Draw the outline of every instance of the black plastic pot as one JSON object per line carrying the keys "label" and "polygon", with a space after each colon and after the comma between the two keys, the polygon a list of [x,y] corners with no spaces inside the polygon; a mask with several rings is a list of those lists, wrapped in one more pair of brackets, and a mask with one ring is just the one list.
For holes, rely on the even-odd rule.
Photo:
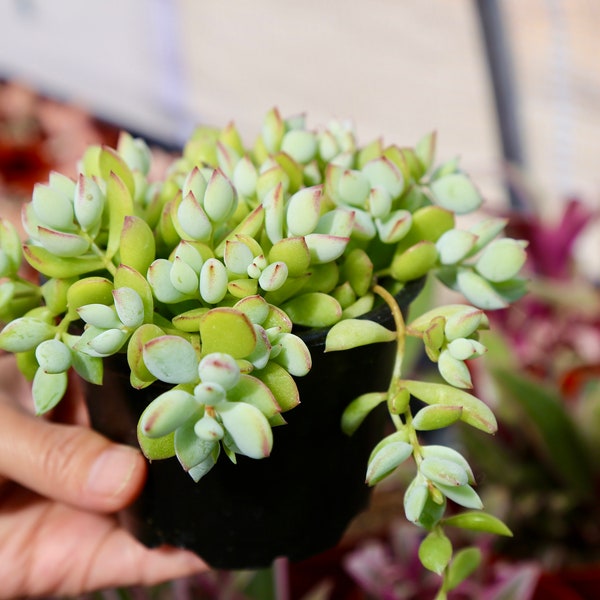
{"label": "black plastic pot", "polygon": [[[340,429],[341,414],[348,403],[361,393],[386,390],[395,355],[395,343],[382,343],[341,352],[323,353],[326,330],[312,330],[301,334],[313,356],[313,367],[308,375],[297,380],[302,403],[284,416],[289,424],[274,429],[274,444],[271,456],[260,461],[240,456],[235,466],[223,454],[213,469],[197,484],[185,473],[175,458],[150,463],[145,488],[136,502],[122,513],[123,524],[144,544],[151,547],[168,544],[192,550],[213,567],[225,569],[266,568],[276,557],[285,556],[293,561],[306,558],[336,545],[353,517],[367,506],[370,492],[364,481],[368,456],[380,437],[385,420],[385,407],[372,413],[353,436],[347,437]],[[157,395],[155,386],[139,391],[131,389],[127,370],[111,371],[107,362],[103,386],[87,385],[87,400],[93,427],[115,441],[137,445],[136,427],[139,416],[151,399]],[[423,286],[420,280],[408,284],[396,298],[404,312]],[[387,307],[383,306],[367,316],[393,329],[392,318]]]}

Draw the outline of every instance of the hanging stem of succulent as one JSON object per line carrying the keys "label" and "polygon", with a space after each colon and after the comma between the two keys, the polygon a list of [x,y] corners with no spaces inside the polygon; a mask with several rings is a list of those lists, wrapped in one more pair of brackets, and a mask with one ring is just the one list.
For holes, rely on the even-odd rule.
{"label": "hanging stem of succulent", "polygon": [[[388,393],[389,398],[396,398],[402,395],[402,365],[405,353],[406,335],[406,328],[405,321],[399,306],[394,297],[388,290],[378,284],[373,287],[373,292],[380,296],[389,307],[393,317],[395,325],[397,337],[397,349],[395,362]],[[412,423],[412,414],[408,401],[406,406],[396,412],[390,409],[390,415],[394,424],[398,430],[403,429],[408,432],[409,442],[413,447],[413,455],[418,465],[422,459],[421,446],[415,429]],[[403,421],[400,415],[404,417]]]}
{"label": "hanging stem of succulent", "polygon": [[[395,324],[397,339],[396,341],[397,347],[396,357],[392,377],[392,386],[396,386],[400,380],[402,375],[402,365],[404,358],[405,350],[406,328],[403,316],[398,304],[393,296],[390,292],[377,283],[373,288],[373,292],[380,296],[388,306],[391,312]],[[390,389],[390,393],[399,391]]]}

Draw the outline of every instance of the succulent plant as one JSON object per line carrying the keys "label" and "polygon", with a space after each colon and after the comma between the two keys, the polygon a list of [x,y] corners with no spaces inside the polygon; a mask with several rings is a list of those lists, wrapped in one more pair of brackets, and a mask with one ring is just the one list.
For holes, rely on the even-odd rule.
{"label": "succulent plant", "polygon": [[[329,328],[326,352],[395,339],[399,351],[389,389],[361,396],[348,406],[341,426],[351,434],[371,409],[385,401],[397,430],[374,448],[366,475],[368,484],[376,484],[412,455],[418,468],[404,500],[407,518],[431,531],[423,543],[437,558],[427,565],[441,574],[447,566],[451,551],[441,528],[447,498],[470,509],[482,508],[467,461],[455,450],[437,445],[422,445],[416,433],[444,427],[459,419],[489,433],[496,429],[494,415],[484,403],[466,391],[472,386],[466,361],[485,352],[477,333],[489,325],[485,311],[505,307],[525,292],[519,272],[525,260],[524,242],[500,236],[506,221],[488,217],[463,230],[454,217],[478,210],[483,199],[454,159],[435,167],[436,134],[428,134],[413,147],[387,146],[379,139],[360,147],[349,124],[336,121],[319,131],[308,128],[303,116],[283,119],[275,108],[267,113],[256,144],[247,149],[233,123],[222,129],[198,127],[160,182],[148,179],[152,155],[144,142],[123,132],[116,148],[93,146],[82,156],[77,181],[53,172],[47,184],[37,184],[22,217],[28,240],[22,245],[12,224],[0,221],[0,319],[6,323],[0,335],[0,348],[16,353],[20,370],[31,379],[37,413],[49,412],[64,396],[69,368],[90,382],[102,384],[104,358],[120,353],[128,358],[131,386],[141,389],[159,381],[169,385],[145,410],[137,427],[141,448],[149,459],[175,456],[195,481],[211,470],[222,450],[234,463],[238,454],[258,459],[269,456],[273,441],[271,428],[286,423],[283,414],[299,403],[295,379],[309,372],[314,357],[297,333],[300,328]],[[406,325],[393,297],[405,283],[432,273],[469,303],[435,307]],[[422,339],[428,357],[437,364],[444,384],[403,379],[404,340],[409,335]],[[474,529],[506,532],[492,516],[477,512],[448,523]],[[396,322],[396,332],[363,318],[382,299],[390,305]],[[19,274],[22,257],[42,276],[36,283]],[[426,403],[413,417],[410,396]]]}

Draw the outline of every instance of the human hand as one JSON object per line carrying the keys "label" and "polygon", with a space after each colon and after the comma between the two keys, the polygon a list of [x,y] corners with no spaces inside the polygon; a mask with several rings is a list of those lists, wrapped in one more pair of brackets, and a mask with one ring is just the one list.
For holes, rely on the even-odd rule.
{"label": "human hand", "polygon": [[104,588],[132,585],[150,585],[199,572],[207,567],[198,557],[186,551],[169,548],[147,549],[119,526],[113,513],[130,503],[140,491],[145,478],[145,460],[136,449],[112,443],[85,425],[85,408],[74,384],[60,411],[55,412],[55,423],[30,414],[30,388],[17,371],[13,356],[0,356],[0,582],[0,598],[30,597],[48,595],[73,595]]}

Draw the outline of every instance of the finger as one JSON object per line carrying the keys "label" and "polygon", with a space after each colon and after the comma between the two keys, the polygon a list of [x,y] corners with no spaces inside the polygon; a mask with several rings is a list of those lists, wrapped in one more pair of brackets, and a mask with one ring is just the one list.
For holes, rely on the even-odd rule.
{"label": "finger", "polygon": [[0,598],[63,596],[73,597],[94,590],[133,585],[153,585],[164,581],[191,575],[207,568],[199,558],[190,552],[169,548],[147,549],[119,527],[112,516],[84,511],[63,504],[41,499],[22,488],[0,505]]}
{"label": "finger", "polygon": [[94,511],[113,512],[130,503],[140,491],[145,477],[145,462],[138,450],[127,446],[114,444],[99,434],[85,427],[52,423],[29,415],[5,402],[0,401],[0,474],[44,496]]}

